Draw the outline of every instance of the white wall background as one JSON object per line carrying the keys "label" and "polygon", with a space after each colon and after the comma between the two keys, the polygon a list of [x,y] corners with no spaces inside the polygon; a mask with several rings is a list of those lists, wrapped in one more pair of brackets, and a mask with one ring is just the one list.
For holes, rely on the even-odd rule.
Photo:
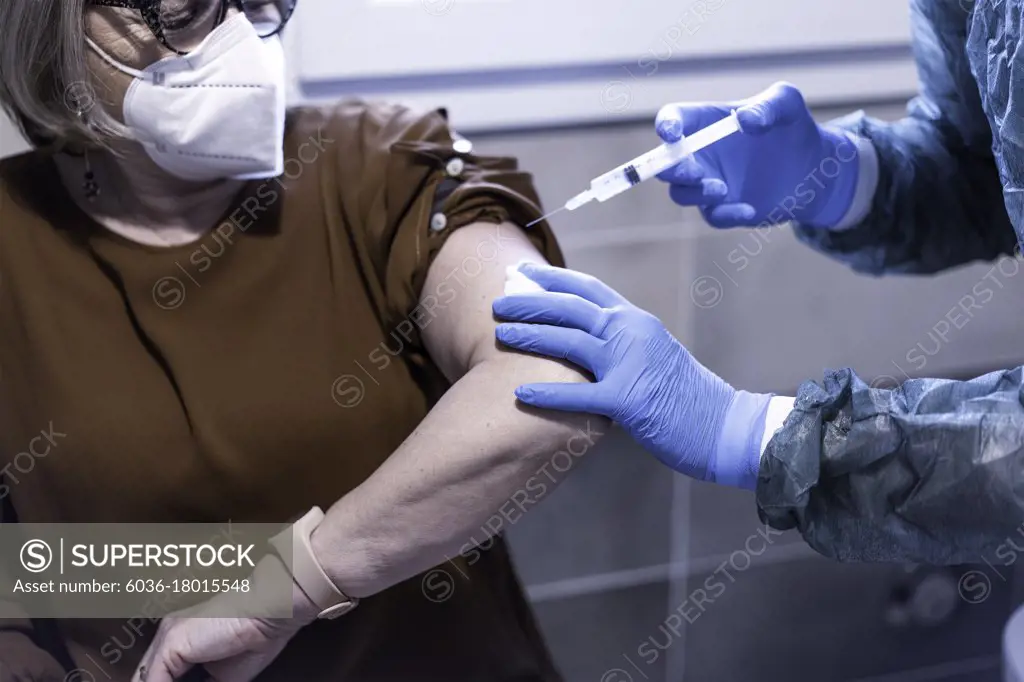
{"label": "white wall background", "polygon": [[908,51],[909,15],[905,2],[874,0],[851,3],[834,0],[631,0],[627,3],[604,0],[351,0],[340,3],[321,0],[302,5],[290,29],[297,96],[303,99],[333,98],[345,94],[372,94],[425,107],[446,106],[462,131],[531,127],[652,117],[662,104],[680,99],[727,100],[749,96],[779,78],[798,83],[814,106],[903,96],[914,89],[915,77]]}

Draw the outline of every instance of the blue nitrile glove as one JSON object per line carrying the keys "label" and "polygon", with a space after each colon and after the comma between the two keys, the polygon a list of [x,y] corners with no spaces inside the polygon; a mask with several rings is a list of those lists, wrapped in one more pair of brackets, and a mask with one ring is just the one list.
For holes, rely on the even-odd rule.
{"label": "blue nitrile glove", "polygon": [[859,174],[858,151],[855,143],[841,131],[821,127],[815,123],[799,90],[788,83],[778,83],[762,93],[745,101],[722,104],[700,103],[677,103],[663,107],[656,118],[657,133],[665,142],[674,142],[720,120],[736,110],[742,131],[707,147],[673,168],[660,174],[659,178],[671,184],[670,196],[677,204],[699,206],[706,221],[714,227],[751,226],[795,221],[806,225],[828,228],[838,225],[852,205]]}
{"label": "blue nitrile glove", "polygon": [[524,264],[518,269],[547,291],[501,297],[492,304],[495,316],[520,324],[499,324],[496,334],[501,342],[516,349],[567,360],[593,373],[597,383],[527,384],[515,390],[520,401],[539,408],[599,414],[614,420],[670,468],[693,477],[750,489],[755,488],[765,419],[770,396],[737,391],[694,359],[654,316],[629,303],[622,296],[591,276],[551,266]]}

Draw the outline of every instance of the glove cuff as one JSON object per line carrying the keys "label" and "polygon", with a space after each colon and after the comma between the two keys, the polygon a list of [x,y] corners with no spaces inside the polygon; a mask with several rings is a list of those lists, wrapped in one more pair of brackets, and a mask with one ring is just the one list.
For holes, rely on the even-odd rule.
{"label": "glove cuff", "polygon": [[756,488],[761,448],[767,413],[772,394],[757,394],[744,391],[737,391],[729,407],[716,445],[714,465],[714,481],[723,485],[751,490]]}
{"label": "glove cuff", "polygon": [[799,222],[810,227],[830,229],[840,224],[847,215],[855,197],[860,173],[859,150],[855,141],[843,131],[819,127],[822,143],[822,156],[817,166],[813,169],[804,183],[808,189],[822,193],[821,201],[812,201],[807,216],[799,216]]}

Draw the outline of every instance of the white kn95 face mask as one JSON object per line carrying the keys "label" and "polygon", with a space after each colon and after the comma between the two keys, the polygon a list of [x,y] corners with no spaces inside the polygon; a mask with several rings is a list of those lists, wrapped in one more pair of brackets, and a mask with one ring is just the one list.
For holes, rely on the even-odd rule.
{"label": "white kn95 face mask", "polygon": [[185,55],[165,58],[140,71],[121,64],[107,54],[89,38],[88,43],[95,52],[115,68],[135,78],[125,97],[123,112],[125,121],[152,160],[167,172],[182,179],[200,182],[226,178],[253,179],[276,177],[283,172],[286,80],[284,50],[279,36],[261,39],[256,29],[244,14],[238,14],[218,27],[193,51]]}

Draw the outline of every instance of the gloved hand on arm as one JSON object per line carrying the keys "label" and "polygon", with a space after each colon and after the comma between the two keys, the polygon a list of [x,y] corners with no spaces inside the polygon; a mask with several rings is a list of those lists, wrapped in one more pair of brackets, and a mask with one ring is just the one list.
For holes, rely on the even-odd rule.
{"label": "gloved hand on arm", "polygon": [[498,325],[497,340],[517,350],[568,360],[594,374],[596,383],[527,384],[515,390],[520,402],[539,408],[598,414],[613,419],[662,462],[677,471],[691,477],[749,489],[755,489],[769,395],[739,392],[698,362],[654,316],[629,303],[621,295],[591,276],[552,266],[524,264],[518,269],[546,291],[501,297],[492,304],[496,317],[513,322]]}
{"label": "gloved hand on arm", "polygon": [[663,106],[656,119],[657,134],[666,142],[675,142],[724,118],[735,109],[742,131],[700,151],[680,164],[660,174],[658,178],[670,184],[670,195],[675,203],[685,206],[699,206],[706,222],[715,227],[753,226],[794,221],[810,226],[835,229],[847,218],[856,193],[859,173],[858,145],[842,131],[820,126],[814,121],[799,90],[787,83],[778,83],[762,93],[744,101],[720,104],[702,103],[680,103]]}

